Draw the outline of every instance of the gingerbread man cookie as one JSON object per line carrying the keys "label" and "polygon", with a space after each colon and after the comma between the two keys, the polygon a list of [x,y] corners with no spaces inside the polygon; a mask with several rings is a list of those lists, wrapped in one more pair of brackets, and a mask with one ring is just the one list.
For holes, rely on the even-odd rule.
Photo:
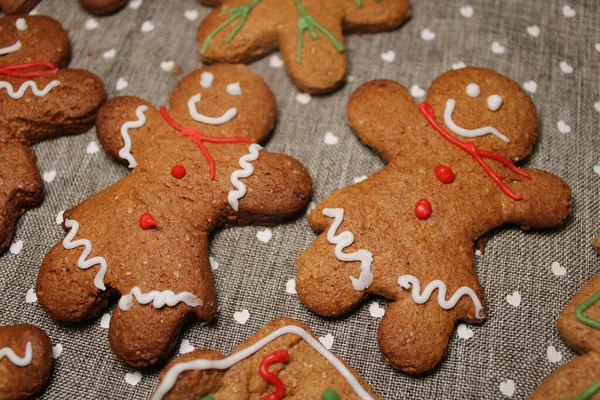
{"label": "gingerbread man cookie", "polygon": [[50,377],[53,362],[52,351],[52,343],[44,331],[32,325],[24,325],[0,326],[0,399],[8,400],[26,399],[41,391]]}
{"label": "gingerbread man cookie", "polygon": [[335,400],[343,399],[347,400],[356,399],[369,400],[380,399],[360,376],[342,360],[327,350],[305,326],[296,320],[285,318],[278,318],[262,328],[240,345],[227,357],[217,350],[197,350],[179,357],[169,364],[161,374],[159,383],[150,400],[175,399],[188,400],[262,399],[276,400],[290,398]]}
{"label": "gingerbread man cookie", "polygon": [[[107,15],[115,12],[124,7],[128,0],[80,0],[80,2],[90,13],[98,15]],[[0,10],[8,15],[17,14],[24,14],[29,12],[37,5],[40,0],[0,0]]]}
{"label": "gingerbread man cookie", "polygon": [[[559,368],[549,376],[531,396],[530,400],[600,400],[600,274],[598,274],[579,291],[563,310],[557,321],[558,331],[569,347],[582,354]],[[600,240],[600,233],[594,240],[593,244],[600,253],[597,245]]]}
{"label": "gingerbread man cookie", "polygon": [[407,19],[410,13],[409,0],[200,0],[204,4],[218,7],[205,18],[199,26],[197,36],[199,53],[203,62],[250,62],[279,49],[291,79],[302,90],[308,92],[331,92],[345,80],[348,68],[343,33],[371,33],[395,29]]}
{"label": "gingerbread man cookie", "polygon": [[211,232],[223,227],[250,224],[274,225],[303,211],[311,195],[311,182],[308,173],[300,163],[287,155],[268,153],[258,144],[273,128],[276,112],[274,96],[263,80],[243,66],[222,64],[192,72],[181,81],[171,96],[169,112],[163,106],[159,111],[143,100],[135,97],[118,97],[105,104],[99,112],[97,124],[98,137],[106,151],[126,163],[133,171],[129,176],[64,214],[67,237],[48,252],[38,275],[37,294],[40,303],[52,317],[64,321],[77,321],[97,316],[106,306],[111,293],[119,293],[121,298],[111,321],[109,337],[113,352],[129,364],[138,367],[152,365],[168,354],[175,342],[187,316],[194,315],[203,320],[210,320],[217,311],[216,296],[208,254],[208,238]]}
{"label": "gingerbread man cookie", "polygon": [[0,0],[0,10],[7,15],[18,14],[23,14],[27,13],[33,9],[37,4],[40,0]]}
{"label": "gingerbread man cookie", "polygon": [[17,218],[29,208],[40,204],[43,199],[43,187],[31,144],[60,136],[78,134],[86,131],[93,126],[96,114],[106,95],[100,78],[86,71],[65,68],[70,57],[70,47],[67,33],[57,21],[44,16],[13,16],[0,19],[0,251],[8,246],[12,239]]}
{"label": "gingerbread man cookie", "polygon": [[537,115],[532,101],[513,81],[491,70],[480,68],[466,68],[441,74],[431,85],[427,102],[417,106],[405,88],[394,81],[378,80],[362,85],[352,96],[348,105],[349,122],[357,136],[389,161],[387,166],[364,181],[332,193],[310,213],[309,222],[316,233],[324,233],[295,261],[298,271],[296,286],[301,299],[309,309],[320,315],[339,316],[347,313],[371,292],[392,300],[379,327],[378,341],[385,358],[391,365],[408,373],[421,373],[431,369],[443,358],[456,320],[479,322],[486,316],[483,292],[474,268],[473,242],[493,228],[509,223],[524,227],[547,228],[561,224],[571,210],[571,194],[569,186],[559,178],[544,171],[516,168],[510,160],[518,161],[530,153],[536,137]]}

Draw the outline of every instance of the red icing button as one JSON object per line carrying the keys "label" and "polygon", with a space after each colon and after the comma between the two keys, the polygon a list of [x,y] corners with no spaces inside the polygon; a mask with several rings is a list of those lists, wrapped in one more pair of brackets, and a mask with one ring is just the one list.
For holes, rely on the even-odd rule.
{"label": "red icing button", "polygon": [[415,210],[415,214],[419,219],[423,220],[428,219],[431,215],[432,211],[432,207],[430,202],[426,199],[421,199],[416,203]]}
{"label": "red icing button", "polygon": [[155,220],[153,216],[152,215],[148,213],[143,213],[145,214],[142,214],[139,220],[139,224],[140,226],[143,230],[147,230],[152,228],[156,226],[159,222]]}
{"label": "red icing button", "polygon": [[182,179],[186,174],[186,170],[184,166],[179,164],[174,166],[173,165],[171,172],[172,176],[177,179]]}
{"label": "red icing button", "polygon": [[448,184],[453,183],[455,179],[455,175],[451,168],[445,165],[439,165],[435,167],[435,173],[437,178],[443,183]]}

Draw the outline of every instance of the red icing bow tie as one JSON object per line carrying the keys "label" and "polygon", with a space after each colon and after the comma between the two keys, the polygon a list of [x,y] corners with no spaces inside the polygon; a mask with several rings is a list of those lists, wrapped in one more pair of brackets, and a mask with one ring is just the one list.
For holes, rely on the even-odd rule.
{"label": "red icing bow tie", "polygon": [[[59,69],[53,63],[42,61],[34,62],[22,64],[17,64],[2,66],[0,66],[0,75],[4,75],[13,77],[24,78],[32,78],[52,75],[57,73]],[[27,72],[27,70],[34,69],[37,68],[44,68],[41,70],[31,71]]]}
{"label": "red icing bow tie", "polygon": [[221,144],[244,143],[251,144],[255,143],[251,139],[244,137],[236,137],[220,138],[201,135],[194,127],[182,126],[173,120],[164,106],[160,106],[159,111],[167,123],[180,132],[181,136],[190,138],[198,147],[204,156],[209,165],[210,173],[210,179],[214,181],[215,173],[215,163],[214,159],[202,142]]}
{"label": "red icing bow tie", "polygon": [[517,174],[531,180],[531,176],[517,167],[508,159],[494,152],[477,149],[476,145],[472,142],[468,142],[464,143],[453,137],[436,122],[434,109],[426,102],[419,103],[419,110],[428,122],[442,137],[469,154],[475,159],[488,175],[500,188],[507,196],[516,201],[522,200],[523,197],[514,193],[491,168],[485,161],[484,158],[489,158],[498,161],[510,169]]}

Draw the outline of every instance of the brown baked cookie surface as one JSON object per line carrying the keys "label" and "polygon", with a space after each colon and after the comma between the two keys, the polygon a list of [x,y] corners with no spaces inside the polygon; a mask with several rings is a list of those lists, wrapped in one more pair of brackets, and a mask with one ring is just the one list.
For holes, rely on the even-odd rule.
{"label": "brown baked cookie surface", "polygon": [[319,93],[332,91],[342,84],[346,77],[348,66],[343,33],[372,33],[395,29],[407,19],[410,13],[409,0],[262,0],[200,0],[204,5],[219,6],[203,20],[197,31],[198,50],[203,62],[250,62],[279,49],[291,79],[302,91]]}
{"label": "brown baked cookie surface", "polygon": [[510,162],[522,159],[530,153],[536,138],[537,116],[533,103],[515,82],[491,70],[471,67],[444,73],[431,84],[427,102],[418,106],[404,87],[393,81],[378,80],[363,84],[351,97],[348,106],[349,123],[357,136],[389,162],[385,168],[363,181],[334,192],[319,203],[309,216],[309,222],[314,231],[322,234],[296,260],[297,273],[296,286],[300,298],[311,311],[324,316],[342,316],[355,307],[371,292],[392,300],[379,327],[378,340],[386,362],[407,373],[416,374],[431,370],[443,358],[456,321],[479,322],[485,317],[485,303],[482,288],[474,268],[474,242],[491,229],[510,223],[524,227],[547,228],[561,224],[571,211],[571,190],[565,182],[550,173],[533,169],[519,170]]}
{"label": "brown baked cookie surface", "polygon": [[86,71],[66,68],[70,57],[70,47],[67,33],[57,21],[47,17],[22,15],[5,17],[0,20],[0,251],[6,248],[12,240],[17,218],[29,208],[40,204],[44,198],[42,182],[30,144],[60,136],[82,133],[92,127],[97,112],[105,97],[103,85],[99,77]]}
{"label": "brown baked cookie surface", "polygon": [[16,14],[25,14],[32,10],[37,4],[40,0],[0,0],[0,10],[7,15]]}
{"label": "brown baked cookie surface", "polygon": [[310,330],[300,322],[287,318],[278,318],[262,328],[234,349],[228,357],[218,351],[205,349],[197,350],[179,357],[167,365],[161,374],[159,383],[151,399],[155,400],[168,399],[191,400],[260,399],[322,399],[326,400],[345,399],[380,399],[360,376],[344,361],[325,349]]}
{"label": "brown baked cookie surface", "polygon": [[80,0],[80,3],[91,13],[97,15],[106,15],[111,14],[119,10],[127,4],[128,0]]}
{"label": "brown baked cookie surface", "polygon": [[111,321],[109,337],[113,352],[131,366],[144,367],[155,363],[167,355],[176,341],[187,315],[210,321],[217,311],[216,296],[208,254],[208,235],[217,229],[236,225],[253,224],[275,225],[303,211],[311,195],[311,180],[305,168],[290,156],[266,152],[256,143],[265,139],[275,123],[276,109],[274,96],[263,80],[242,65],[221,64],[195,71],[183,78],[172,94],[169,112],[162,106],[160,111],[144,100],[134,97],[117,97],[102,107],[97,119],[97,135],[106,151],[133,169],[130,175],[64,214],[67,238],[49,251],[41,267],[37,282],[37,295],[40,303],[52,317],[64,321],[77,321],[95,317],[104,309],[110,293],[119,293],[122,297]]}
{"label": "brown baked cookie surface", "polygon": [[23,325],[0,326],[0,399],[8,400],[26,399],[41,391],[50,377],[53,362],[52,351],[52,344],[45,332],[33,325],[21,324]]}
{"label": "brown baked cookie surface", "polygon": [[[600,400],[600,274],[598,274],[579,291],[563,310],[557,322],[558,331],[567,344],[581,355],[560,367],[544,380],[538,389],[531,395],[530,400],[564,400],[570,399],[583,400]],[[592,243],[596,246],[600,238],[599,234]]]}

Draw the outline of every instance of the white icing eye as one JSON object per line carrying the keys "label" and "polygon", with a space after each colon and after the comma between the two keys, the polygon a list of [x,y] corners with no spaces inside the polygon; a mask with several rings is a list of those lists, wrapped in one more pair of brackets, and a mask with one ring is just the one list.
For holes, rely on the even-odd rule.
{"label": "white icing eye", "polygon": [[474,98],[479,96],[481,92],[480,86],[474,83],[470,83],[467,87],[466,89],[466,93],[471,97]]}
{"label": "white icing eye", "polygon": [[204,72],[201,74],[201,78],[200,85],[204,88],[210,88],[212,85],[214,81],[214,76],[212,73],[208,72]]}
{"label": "white icing eye", "polygon": [[496,94],[489,96],[487,99],[488,108],[492,111],[497,111],[502,106],[503,102],[503,101],[502,97]]}
{"label": "white icing eye", "polygon": [[23,18],[18,18],[16,22],[16,28],[20,31],[25,31],[28,27],[26,20]]}
{"label": "white icing eye", "polygon": [[242,90],[240,84],[240,82],[238,82],[234,83],[228,84],[226,89],[227,93],[233,96],[241,96],[242,94]]}

